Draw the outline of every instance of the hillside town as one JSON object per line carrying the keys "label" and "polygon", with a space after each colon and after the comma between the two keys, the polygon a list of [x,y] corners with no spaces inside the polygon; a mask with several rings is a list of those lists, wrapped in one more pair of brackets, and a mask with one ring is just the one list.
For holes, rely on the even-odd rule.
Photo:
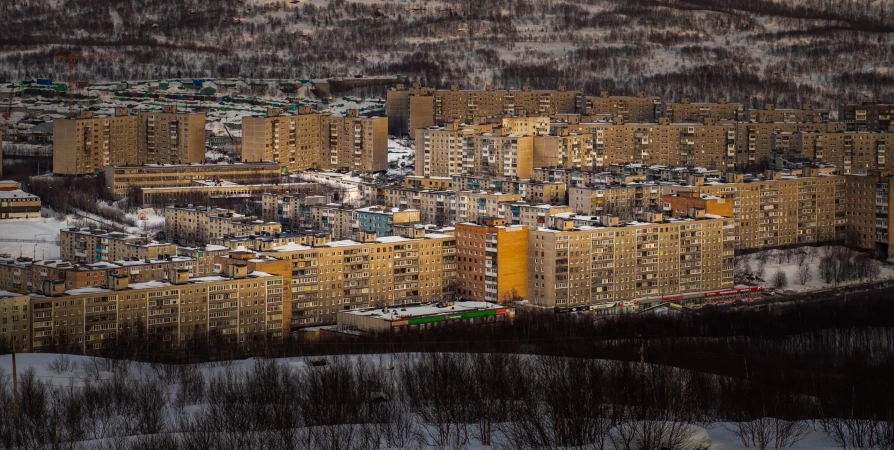
{"label": "hillside town", "polygon": [[[94,351],[125,331],[140,328],[159,346],[173,349],[201,335],[247,345],[304,332],[362,334],[424,329],[455,321],[473,324],[512,320],[518,311],[534,309],[600,315],[642,313],[670,306],[677,311],[752,302],[796,284],[824,278],[826,286],[852,280],[869,283],[889,274],[892,179],[885,152],[894,145],[891,104],[847,104],[833,112],[804,105],[791,109],[769,104],[754,110],[725,97],[705,104],[641,93],[625,96],[557,89],[435,89],[391,80],[383,108],[328,108],[323,103],[284,105],[241,116],[237,134],[224,129],[229,157],[212,161],[207,156],[224,131],[204,111],[175,98],[158,98],[161,108],[81,109],[31,127],[7,129],[4,146],[36,141],[52,147],[52,172],[0,183],[0,221],[25,230],[37,221],[71,213],[87,222],[60,224],[55,235],[0,236],[17,251],[0,254],[0,340],[20,351]],[[137,228],[85,211],[60,211],[63,181],[89,190],[96,202],[136,217]],[[747,255],[794,250],[792,270],[766,274],[763,259],[756,271]],[[853,274],[832,273],[812,258],[830,258],[837,249],[853,251]],[[37,245],[57,246],[50,258]]]}

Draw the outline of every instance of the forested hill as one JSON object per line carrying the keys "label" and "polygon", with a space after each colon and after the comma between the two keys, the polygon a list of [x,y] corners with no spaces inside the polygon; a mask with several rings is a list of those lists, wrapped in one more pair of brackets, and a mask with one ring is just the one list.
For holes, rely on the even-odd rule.
{"label": "forested hill", "polygon": [[52,56],[70,51],[109,55],[114,58],[81,62],[77,68],[78,80],[123,80],[183,77],[311,78],[357,74],[403,74],[432,86],[482,87],[487,83],[509,88],[529,84],[538,89],[562,84],[591,93],[631,94],[641,90],[673,100],[686,95],[696,100],[713,100],[720,95],[758,107],[769,101],[788,108],[810,101],[827,108],[842,102],[894,101],[894,0],[439,0],[224,0],[209,2],[194,0],[8,0],[0,4],[4,25],[0,30],[0,77],[11,79],[42,77],[65,78],[67,66]]}

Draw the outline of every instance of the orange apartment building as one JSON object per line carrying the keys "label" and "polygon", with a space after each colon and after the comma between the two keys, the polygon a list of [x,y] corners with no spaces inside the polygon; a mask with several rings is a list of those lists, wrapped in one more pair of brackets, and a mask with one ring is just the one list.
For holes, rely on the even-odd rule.
{"label": "orange apartment building", "polygon": [[457,240],[458,294],[464,299],[493,302],[505,302],[516,298],[521,299],[527,297],[527,274],[528,228],[524,226],[512,226],[506,224],[506,218],[480,217],[477,223],[463,223],[455,225],[455,233]]}

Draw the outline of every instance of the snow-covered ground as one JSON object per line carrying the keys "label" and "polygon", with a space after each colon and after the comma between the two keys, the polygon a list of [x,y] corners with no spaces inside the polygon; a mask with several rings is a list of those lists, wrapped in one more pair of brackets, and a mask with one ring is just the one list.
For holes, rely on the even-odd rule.
{"label": "snow-covered ground", "polygon": [[1,240],[36,240],[57,241],[59,237],[59,230],[69,226],[67,222],[58,220],[54,218],[35,218],[31,219],[14,219],[0,220],[0,254],[8,254],[14,257],[23,256],[39,259],[60,258],[60,249],[59,245],[47,243],[7,242]]}
{"label": "snow-covered ground", "polygon": [[[780,291],[806,292],[827,289],[835,286],[834,283],[827,283],[820,274],[820,265],[825,252],[833,250],[837,246],[806,246],[788,251],[793,253],[791,257],[786,257],[786,250],[771,249],[745,256],[736,272],[741,272],[746,263],[751,273],[760,277],[754,281],[767,288],[774,288],[776,275],[779,271],[785,274],[787,285]],[[878,262],[879,272],[875,279],[880,280],[894,279],[894,265]],[[864,283],[871,280],[864,278],[840,282],[836,286],[843,286]],[[802,273],[799,254],[804,254],[805,277],[803,284],[801,277]],[[761,265],[763,265],[763,274],[759,274]],[[761,264],[762,254],[765,261]]]}
{"label": "snow-covered ground", "polygon": [[[145,382],[159,379],[163,374],[176,372],[165,370],[164,365],[153,365],[145,363],[127,362],[113,363],[109,360],[85,356],[49,354],[45,353],[17,354],[17,367],[20,375],[32,369],[38,381],[64,387],[70,386],[76,389],[82,387],[88,382],[94,383],[98,380],[111,380],[115,375],[115,371],[121,372],[125,378],[134,382]],[[712,423],[704,427],[697,435],[699,439],[706,438],[710,444],[709,450],[732,450],[745,449],[740,440],[729,430],[730,425],[726,423]],[[250,371],[256,362],[255,358],[223,363],[198,365],[199,371],[206,379],[226,373],[238,373]],[[815,423],[813,428],[804,439],[789,448],[793,450],[830,450],[837,449],[830,437],[819,429]],[[385,364],[392,366],[397,358],[412,358],[414,355],[354,355],[347,357],[355,364],[361,360],[372,365]],[[293,371],[302,371],[310,369],[307,358],[281,358],[274,361]],[[1,355],[0,360],[0,373],[8,376],[12,372],[11,355]],[[471,450],[475,449],[479,450],[505,448],[505,446],[485,446],[471,437],[470,445],[461,447]],[[165,384],[165,392],[173,396],[179,389],[177,380]],[[414,446],[413,448],[427,449],[436,447]],[[97,442],[90,442],[86,448],[96,448],[91,446]],[[171,410],[172,419],[178,412]]]}

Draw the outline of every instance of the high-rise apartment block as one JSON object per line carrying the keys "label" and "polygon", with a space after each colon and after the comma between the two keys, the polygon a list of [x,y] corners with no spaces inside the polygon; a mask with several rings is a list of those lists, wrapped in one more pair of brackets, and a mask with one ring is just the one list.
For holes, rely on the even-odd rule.
{"label": "high-rise apartment block", "polygon": [[277,233],[281,231],[281,224],[277,222],[265,222],[254,217],[242,215],[226,209],[203,207],[196,207],[191,205],[181,206],[176,205],[165,208],[165,235],[170,241],[182,244],[207,244],[213,239],[222,237],[226,235],[238,235],[272,233]]}
{"label": "high-rise apartment block", "polygon": [[417,130],[417,143],[415,169],[417,175],[424,176],[444,177],[455,175],[480,175],[500,177],[531,178],[534,165],[534,137],[513,135],[505,128],[493,128],[489,131],[477,132],[482,126],[460,127],[454,122],[449,127]]}
{"label": "high-rise apartment block", "polygon": [[604,91],[598,96],[585,96],[581,113],[588,116],[601,116],[611,118],[617,118],[622,121],[638,123],[651,123],[661,116],[662,104],[660,97],[648,96],[642,92],[637,93],[636,96],[610,96],[608,92]]}
{"label": "high-rise apartment block", "polygon": [[687,97],[683,97],[679,103],[668,103],[666,106],[666,115],[672,123],[693,122],[703,122],[707,117],[719,121],[741,121],[745,120],[745,112],[744,105],[740,103],[728,103],[726,98],[722,97],[718,98],[717,103],[694,103]]}
{"label": "high-rise apartment block", "polygon": [[54,121],[53,169],[55,174],[72,175],[97,174],[107,166],[147,164],[198,163],[203,161],[205,144],[205,113],[179,113],[175,105],[165,105],[162,112],[143,111],[134,116],[125,108],[116,108],[114,117],[95,117],[92,111],[83,111],[78,119],[61,119]]}
{"label": "high-rise apartment block", "polygon": [[810,131],[804,130],[793,133],[780,132],[774,134],[774,148],[778,154],[820,162],[834,164],[842,174],[851,174],[866,173],[871,170],[885,170],[889,165],[887,155],[887,150],[894,148],[894,132],[842,131],[840,126],[837,130],[830,126],[830,131]]}
{"label": "high-rise apartment block", "polygon": [[414,133],[416,129],[457,121],[471,123],[477,118],[498,115],[521,116],[548,116],[554,114],[577,112],[581,94],[576,91],[568,91],[563,85],[554,90],[532,90],[528,85],[519,90],[497,90],[488,84],[485,90],[460,90],[457,85],[448,90],[436,90],[429,88],[423,88],[416,84],[409,88],[400,86],[388,92],[386,102],[389,118],[389,128],[415,138]]}
{"label": "high-rise apartment block", "polygon": [[540,306],[566,308],[580,306],[594,306],[599,309],[620,308],[635,299],[658,297],[733,287],[733,244],[734,221],[726,218],[705,218],[694,219],[665,219],[659,213],[653,214],[650,221],[624,224],[609,216],[600,219],[597,225],[575,226],[573,218],[554,217],[549,227],[529,231],[528,294],[531,302]]}
{"label": "high-rise apartment block", "polygon": [[387,154],[388,150],[387,117],[361,117],[358,110],[347,110],[345,117],[326,115],[320,117],[320,167],[324,169],[338,169],[342,168],[357,171],[383,171],[388,169]]}
{"label": "high-rise apartment block", "polygon": [[827,122],[829,119],[829,114],[827,110],[818,110],[814,109],[808,104],[803,105],[801,109],[786,109],[776,108],[774,104],[768,102],[762,110],[749,110],[749,121],[759,123],[793,122],[796,123],[816,123]]}
{"label": "high-rise apartment block", "polygon": [[178,112],[176,105],[164,105],[161,112],[142,111],[137,114],[138,150],[139,154],[138,163],[172,163],[176,164],[202,162],[205,158],[205,113],[196,113]]}
{"label": "high-rise apartment block", "polygon": [[846,220],[846,193],[844,176],[813,175],[812,170],[807,170],[804,176],[783,176],[780,172],[770,171],[760,178],[729,173],[723,181],[712,181],[701,184],[683,186],[672,184],[662,185],[663,193],[686,195],[692,192],[727,199],[733,201],[733,217],[736,222],[736,248],[744,250],[769,248],[782,246],[826,242],[844,239]]}
{"label": "high-rise apartment block", "polygon": [[494,302],[503,302],[527,297],[527,281],[528,227],[507,225],[505,219],[497,218],[479,217],[477,223],[460,223],[456,225],[457,253],[459,296],[465,299]]}
{"label": "high-rise apartment block", "polygon": [[591,216],[613,215],[618,217],[622,220],[633,220],[645,212],[661,210],[661,187],[658,183],[646,182],[647,183],[603,184],[594,184],[586,186],[574,186],[569,189],[569,199],[568,203],[576,213]]}
{"label": "high-rise apartment block", "polygon": [[294,115],[285,115],[282,109],[268,109],[266,116],[248,116],[242,118],[242,161],[247,162],[258,162],[262,161],[277,162],[288,171],[304,170],[321,166],[321,115],[315,112],[308,106],[300,106]]}
{"label": "high-rise apartment block", "polygon": [[845,239],[847,244],[872,251],[879,257],[888,259],[894,256],[894,251],[890,237],[890,231],[894,226],[890,212],[890,208],[894,201],[894,190],[892,184],[894,180],[889,171],[872,170],[867,173],[846,176],[847,208],[846,235]]}
{"label": "high-rise apartment block", "polygon": [[83,111],[78,119],[59,119],[54,121],[53,132],[53,171],[57,174],[70,175],[97,174],[108,165],[129,165],[141,163],[138,154],[138,117],[131,115],[126,108],[117,108],[113,117],[95,117],[92,111]]}
{"label": "high-rise apartment block", "polygon": [[69,228],[60,231],[60,238],[61,260],[84,264],[97,263],[101,261],[114,261],[134,259],[139,260],[154,260],[177,255],[176,245],[157,241],[145,235],[138,235],[94,229]]}
{"label": "high-rise apartment block", "polygon": [[844,123],[847,131],[878,131],[883,132],[894,131],[892,128],[892,117],[894,117],[894,104],[868,104],[852,105],[841,105],[839,108],[839,115],[838,120]]}

